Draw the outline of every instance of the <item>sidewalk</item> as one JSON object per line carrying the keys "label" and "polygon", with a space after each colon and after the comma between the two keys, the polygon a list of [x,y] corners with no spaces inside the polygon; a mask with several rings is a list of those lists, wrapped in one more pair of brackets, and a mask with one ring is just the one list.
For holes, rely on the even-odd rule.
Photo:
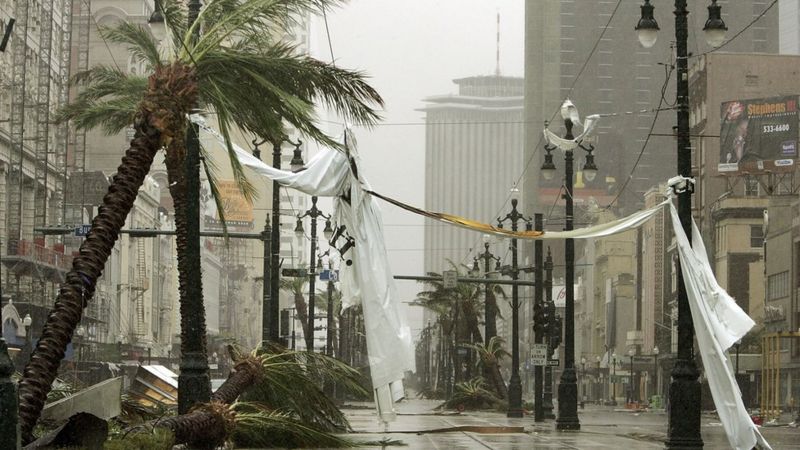
{"label": "sidewalk", "polygon": [[[582,430],[575,432],[560,432],[555,430],[555,420],[535,424],[531,415],[521,419],[508,419],[503,413],[489,412],[465,412],[460,414],[433,411],[440,402],[414,399],[397,404],[398,418],[385,429],[376,420],[374,410],[371,403],[355,405],[358,409],[344,408],[356,434],[347,436],[361,442],[378,441],[386,439],[403,442],[408,449],[493,449],[497,450],[526,449],[661,449],[665,438],[667,417],[663,411],[633,412],[618,408],[590,405],[578,412]],[[706,449],[724,449],[729,447],[723,429],[716,418],[703,415],[703,437]],[[785,428],[763,428],[762,432],[775,449],[800,449],[796,436],[797,429]],[[477,431],[443,430],[451,427],[484,427]],[[362,447],[368,449],[388,448],[379,445]]]}

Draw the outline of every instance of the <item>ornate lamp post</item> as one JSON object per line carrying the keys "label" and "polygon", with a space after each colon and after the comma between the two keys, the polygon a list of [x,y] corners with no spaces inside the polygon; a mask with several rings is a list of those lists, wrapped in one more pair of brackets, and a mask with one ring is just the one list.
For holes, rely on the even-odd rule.
{"label": "ornate lamp post", "polygon": [[[512,288],[512,372],[508,389],[509,403],[507,417],[521,418],[524,414],[522,407],[522,389],[519,371],[519,304],[518,285],[514,284]],[[519,199],[519,190],[514,186],[511,190],[511,199],[512,211],[503,218],[498,218],[498,226],[502,229],[504,222],[510,222],[512,231],[517,231],[519,220],[524,222],[527,230],[532,230],[532,219],[526,217],[517,210],[517,206]],[[516,281],[519,275],[518,260],[517,239],[511,239],[512,265],[511,278]]]}
{"label": "ornate lamp post", "polygon": [[654,395],[659,395],[660,385],[659,381],[658,358],[659,354],[659,350],[658,346],[654,346],[652,350],[654,357],[654,371],[653,380],[654,384],[653,391]]}
{"label": "ornate lamp post", "polygon": [[629,378],[628,401],[629,403],[633,403],[635,401],[634,394],[634,375],[633,362],[635,354],[634,348],[630,348],[628,353],[630,360]]}
{"label": "ornate lamp post", "polygon": [[597,364],[597,384],[596,382],[597,390],[595,397],[596,401],[602,399],[603,395],[602,394],[602,375],[600,366],[602,358],[599,355],[594,359]]}
{"label": "ornate lamp post", "polygon": [[[669,391],[671,408],[668,417],[667,448],[682,449],[701,449],[703,445],[700,429],[701,410],[699,372],[694,362],[693,336],[694,330],[685,287],[680,268],[677,268],[678,284],[678,354],[673,368],[671,385]],[[692,177],[692,162],[689,117],[688,36],[688,15],[687,0],[674,0],[677,91],[676,101],[677,119],[677,170],[679,175],[688,179]],[[716,0],[712,0],[708,10],[708,19],[703,27],[708,44],[716,48],[723,43],[727,28],[721,17],[721,9]],[[658,24],[653,14],[655,8],[646,0],[641,7],[641,17],[636,27],[640,42],[646,48],[653,47],[657,38]],[[687,237],[691,240],[691,199],[693,184],[687,180],[674,187],[678,198],[678,214]]]}
{"label": "ornate lamp post", "polygon": [[[487,282],[484,287],[485,291],[484,313],[485,325],[484,339],[487,348],[492,337],[496,336],[497,332],[496,327],[496,303],[491,291],[491,284]],[[495,256],[489,251],[490,243],[490,236],[487,234],[483,236],[484,252],[477,255],[474,261],[476,269],[479,260],[483,260],[484,266],[484,276],[489,279],[491,261],[495,261],[495,272],[501,271],[500,264],[501,258]]]}
{"label": "ornate lamp post", "polygon": [[[564,316],[565,327],[564,338],[565,347],[564,364],[564,369],[561,375],[558,390],[558,407],[557,430],[580,430],[580,424],[577,414],[577,377],[575,372],[574,337],[574,241],[570,239],[565,239],[565,282],[566,298]],[[564,149],[565,159],[565,222],[565,231],[573,230],[573,208],[573,151],[569,149]],[[595,178],[597,171],[593,156],[594,146],[579,144],[580,148],[587,152],[583,173],[587,181],[591,181]],[[544,164],[541,168],[541,173],[545,179],[552,179],[556,170],[551,152],[558,147],[547,144],[545,148],[546,152]],[[575,107],[567,100],[562,104],[561,113],[566,129],[565,139],[574,141],[575,137],[572,132],[573,124],[568,111]]]}
{"label": "ornate lamp post", "polygon": [[616,376],[617,354],[614,352],[612,355],[612,377],[610,378],[611,394],[611,400],[610,404],[613,406],[617,406],[616,397],[616,385],[617,381]]}
{"label": "ornate lamp post", "polygon": [[333,234],[331,225],[330,216],[322,213],[317,207],[318,196],[311,196],[312,204],[311,208],[302,214],[297,216],[297,220],[295,230],[294,230],[299,239],[304,236],[304,232],[302,219],[309,216],[311,220],[310,252],[309,285],[308,324],[309,335],[305,337],[306,341],[307,351],[313,352],[315,309],[315,283],[317,275],[316,270],[317,228],[317,219],[321,217],[326,219],[326,223],[323,232],[326,239],[330,239]]}

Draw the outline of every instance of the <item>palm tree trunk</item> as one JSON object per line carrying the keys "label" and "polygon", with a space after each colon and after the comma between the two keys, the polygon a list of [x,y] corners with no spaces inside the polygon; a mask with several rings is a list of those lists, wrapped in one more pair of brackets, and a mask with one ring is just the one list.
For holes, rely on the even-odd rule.
{"label": "palm tree trunk", "polygon": [[216,448],[224,443],[228,436],[225,417],[217,412],[201,408],[187,414],[171,417],[158,421],[157,426],[168,429],[174,433],[174,444],[188,444],[188,447],[194,449],[212,449]]}
{"label": "palm tree trunk", "polygon": [[309,330],[308,315],[308,306],[302,293],[294,293],[295,308],[298,319],[301,323],[301,328],[302,328],[307,349],[313,348],[313,332]]}
{"label": "palm tree trunk", "polygon": [[231,372],[226,380],[212,395],[211,400],[227,404],[231,404],[247,389],[256,383],[260,378],[262,373],[258,362],[251,358],[246,358],[235,365],[234,371]]}
{"label": "palm tree trunk", "polygon": [[149,114],[140,113],[135,122],[135,135],[113,178],[98,214],[93,220],[90,232],[80,247],[78,256],[74,259],[72,269],[67,274],[32,355],[24,370],[23,377],[19,385],[19,409],[21,436],[25,443],[33,441],[33,429],[39,417],[65,351],[81,318],[83,310],[94,293],[97,280],[101,275],[108,258],[153,161],[161,142],[159,130],[152,125]]}

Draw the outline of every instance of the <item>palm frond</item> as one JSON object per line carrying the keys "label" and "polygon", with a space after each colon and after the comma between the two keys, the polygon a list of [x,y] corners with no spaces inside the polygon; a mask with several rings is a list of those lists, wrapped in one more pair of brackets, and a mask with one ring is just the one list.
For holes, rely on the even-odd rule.
{"label": "palm frond", "polygon": [[100,27],[100,33],[103,38],[111,42],[125,45],[130,53],[138,60],[146,63],[152,68],[162,65],[161,57],[158,48],[158,44],[153,37],[149,30],[140,25],[123,21],[112,27]]}
{"label": "palm frond", "polygon": [[165,20],[165,25],[172,39],[172,44],[176,52],[182,49],[183,39],[186,35],[188,18],[185,2],[181,0],[161,0],[155,2],[156,6],[160,8],[161,13]]}
{"label": "palm frond", "polygon": [[60,122],[71,119],[76,128],[84,130],[100,128],[107,134],[112,135],[120,132],[133,124],[135,111],[139,103],[134,98],[120,98],[103,101],[84,101],[80,99],[63,107],[56,115],[56,120]]}
{"label": "palm frond", "polygon": [[227,224],[225,214],[224,201],[220,192],[219,192],[216,174],[216,168],[212,158],[208,156],[205,149],[201,144],[201,159],[203,168],[209,185],[210,193],[214,201],[224,237],[226,246],[228,242],[228,237]]}
{"label": "palm frond", "polygon": [[243,396],[243,400],[260,402],[290,412],[305,423],[326,431],[342,431],[350,429],[346,418],[331,399],[324,393],[321,387],[325,382],[335,382],[339,387],[362,395],[366,392],[360,382],[361,376],[358,371],[337,360],[318,353],[297,352],[273,346],[259,349],[258,353],[263,362],[263,382],[257,384]]}
{"label": "palm frond", "polygon": [[230,130],[231,120],[229,116],[229,110],[217,110],[219,123],[220,131],[225,143],[226,150],[228,154],[233,176],[238,189],[246,201],[251,204],[257,198],[258,192],[254,186],[247,178],[244,169],[235,152],[230,134]]}
{"label": "palm frond", "polygon": [[292,448],[302,447],[317,448],[329,448],[352,447],[356,445],[352,442],[336,435],[311,426],[291,413],[256,402],[238,402],[231,406],[236,415],[235,419],[236,425],[233,431],[231,439],[237,447],[265,448],[269,447]]}
{"label": "palm frond", "polygon": [[195,61],[201,59],[207,51],[217,48],[222,43],[236,35],[251,33],[273,33],[277,30],[289,30],[296,22],[296,18],[322,11],[322,8],[331,8],[343,2],[336,0],[210,0],[199,15],[198,19],[188,32],[186,43],[189,44],[188,36],[192,33],[194,28],[203,27],[203,34],[192,50]]}

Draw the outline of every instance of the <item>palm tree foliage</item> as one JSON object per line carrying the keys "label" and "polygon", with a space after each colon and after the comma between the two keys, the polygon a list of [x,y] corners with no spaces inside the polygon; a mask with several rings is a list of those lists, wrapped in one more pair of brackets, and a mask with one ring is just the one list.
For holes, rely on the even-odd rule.
{"label": "palm tree foliage", "polygon": [[[443,385],[448,386],[452,374],[457,382],[461,379],[461,370],[462,362],[458,357],[458,347],[482,342],[481,323],[484,316],[485,286],[475,283],[457,283],[456,288],[445,288],[443,281],[424,281],[425,285],[430,289],[419,292],[413,304],[421,306],[434,312],[437,316],[437,323],[441,333],[439,354],[443,359],[439,361],[436,382],[437,386],[433,389],[437,390]],[[492,285],[490,295],[505,295],[500,286]],[[505,389],[497,386],[491,386],[502,399],[505,395]],[[431,272],[426,275],[438,278],[443,277],[439,274]],[[458,268],[451,263],[454,269]],[[468,366],[467,372],[471,371]]]}
{"label": "palm tree foliage", "polygon": [[321,354],[291,351],[277,345],[270,345],[242,358],[231,352],[237,360],[236,369],[214,395],[211,402],[200,406],[188,414],[154,422],[157,426],[167,428],[173,432],[177,443],[187,443],[193,448],[208,446],[212,448],[230,439],[238,446],[253,447],[338,447],[350,445],[348,441],[333,434],[351,430],[347,419],[320,387],[329,381],[357,395],[366,395],[366,390],[360,383],[360,372],[337,360]]}
{"label": "palm tree foliage", "polygon": [[479,366],[483,368],[483,372],[487,379],[490,387],[497,396],[501,399],[507,398],[507,388],[500,374],[500,360],[504,357],[510,356],[509,352],[503,347],[504,340],[498,336],[493,336],[489,341],[488,346],[482,343],[472,344],[468,344],[467,347],[472,349],[477,353]]}
{"label": "palm tree foliage", "polygon": [[443,408],[478,410],[485,409],[506,410],[507,404],[486,388],[483,378],[476,377],[469,380],[456,384],[453,397],[444,403]]}
{"label": "palm tree foliage", "polygon": [[[380,118],[373,105],[382,105],[382,99],[366,82],[362,73],[345,70],[295,53],[293,47],[280,42],[280,38],[295,22],[295,18],[338,5],[338,0],[208,0],[190,28],[185,4],[178,0],[161,0],[160,4],[171,43],[171,50],[163,52],[146,28],[125,22],[101,32],[108,41],[125,45],[131,53],[148,67],[146,77],[128,74],[114,68],[99,66],[77,75],[74,80],[83,88],[75,101],[58,114],[60,120],[70,120],[80,129],[101,128],[110,133],[134,125],[134,137],[114,177],[101,207],[64,283],[20,383],[20,418],[23,441],[31,442],[33,429],[65,351],[122,227],[157,152],[164,148],[170,190],[175,206],[181,304],[185,305],[186,262],[182,255],[186,243],[184,211],[186,188],[182,167],[186,152],[187,114],[197,112],[212,114],[225,141],[234,175],[247,199],[255,195],[233,153],[230,137],[233,128],[277,142],[285,137],[284,122],[313,139],[329,145],[337,144],[315,125],[314,108],[319,105],[327,107],[353,123],[371,125]],[[181,308],[182,321],[186,320],[185,310]],[[204,321],[193,324],[204,329]]]}

